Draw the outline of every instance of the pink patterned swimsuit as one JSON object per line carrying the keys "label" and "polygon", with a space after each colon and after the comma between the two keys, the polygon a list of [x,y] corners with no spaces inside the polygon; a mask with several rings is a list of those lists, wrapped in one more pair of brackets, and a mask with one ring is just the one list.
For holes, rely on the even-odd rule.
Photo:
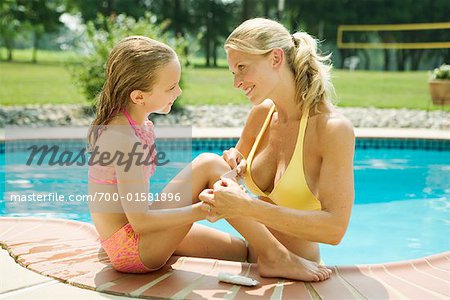
{"label": "pink patterned swimsuit", "polygon": [[135,233],[130,223],[127,223],[105,240],[101,239],[101,245],[107,254],[114,269],[120,272],[129,273],[147,273],[156,270],[160,268],[151,269],[144,265],[139,255],[139,241],[140,237],[139,234]]}
{"label": "pink patterned swimsuit", "polygon": [[[135,233],[130,223],[126,223],[121,228],[106,239],[100,239],[101,245],[107,254],[114,269],[121,272],[130,273],[147,273],[158,269],[151,269],[144,265],[139,256],[139,234]],[[154,162],[149,165],[144,165],[144,175],[148,180],[154,172],[156,167],[155,164],[156,151],[154,149],[154,139],[153,122],[147,121],[144,129],[134,121],[126,110],[123,110],[124,115],[126,116],[136,135],[143,145],[147,145],[146,151],[153,149],[150,159]],[[113,185],[118,183],[114,166],[112,165],[105,165],[95,164],[89,166],[89,181],[99,184],[104,184]],[[143,154],[147,157],[147,151]]]}
{"label": "pink patterned swimsuit", "polygon": [[[156,150],[154,150],[154,125],[150,120],[146,121],[144,128],[140,126],[134,121],[126,110],[122,110],[124,114],[133,128],[142,145],[147,145],[147,147],[144,151],[144,157],[147,157],[148,151],[152,151],[149,149],[153,149],[151,154],[150,161],[155,162],[156,154]],[[107,165],[95,164],[89,166],[89,172],[88,176],[90,181],[99,184],[117,184],[117,178],[114,166],[112,165]],[[144,174],[147,180],[151,177],[155,171],[156,167],[156,163],[151,163],[150,165],[144,165]],[[101,128],[100,130],[99,137],[105,129]]]}

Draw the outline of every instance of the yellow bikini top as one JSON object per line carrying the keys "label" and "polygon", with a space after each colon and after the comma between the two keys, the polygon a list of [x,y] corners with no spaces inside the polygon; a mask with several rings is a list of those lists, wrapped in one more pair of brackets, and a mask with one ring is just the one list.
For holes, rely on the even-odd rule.
{"label": "yellow bikini top", "polygon": [[311,191],[308,186],[305,178],[303,164],[303,144],[306,127],[308,119],[308,111],[303,115],[300,121],[298,136],[293,155],[283,175],[275,185],[271,193],[264,193],[255,183],[252,177],[251,168],[255,153],[261,139],[266,129],[270,122],[272,115],[275,110],[275,105],[273,105],[270,110],[262,127],[257,137],[247,158],[247,167],[244,174],[244,182],[249,191],[258,196],[267,197],[278,205],[291,208],[303,210],[321,210],[321,204]]}

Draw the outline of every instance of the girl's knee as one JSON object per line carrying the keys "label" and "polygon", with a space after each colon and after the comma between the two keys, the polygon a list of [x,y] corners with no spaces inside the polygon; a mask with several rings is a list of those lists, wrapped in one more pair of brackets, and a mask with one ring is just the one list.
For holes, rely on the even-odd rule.
{"label": "girl's knee", "polygon": [[210,170],[213,168],[217,168],[224,169],[228,167],[229,168],[228,164],[224,161],[222,157],[214,153],[203,153],[201,154],[195,158],[194,162],[208,168]]}
{"label": "girl's knee", "polygon": [[194,160],[193,164],[194,172],[197,176],[197,178],[202,178],[203,182],[205,183],[205,187],[212,188],[214,184],[219,180],[221,175],[229,171],[230,169],[229,165],[226,163],[222,157],[216,154],[212,153],[202,153]]}
{"label": "girl's knee", "polygon": [[222,158],[220,156],[214,153],[208,153],[204,152],[206,153],[202,153],[195,158],[194,161],[205,164],[212,163]]}

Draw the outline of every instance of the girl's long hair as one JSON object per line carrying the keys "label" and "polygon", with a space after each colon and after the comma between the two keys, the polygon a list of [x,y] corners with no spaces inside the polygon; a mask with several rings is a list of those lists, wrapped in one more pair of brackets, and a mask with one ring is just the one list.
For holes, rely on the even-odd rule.
{"label": "girl's long hair", "polygon": [[131,101],[130,95],[133,90],[140,90],[146,92],[150,92],[156,81],[158,72],[161,68],[172,60],[176,58],[175,52],[168,46],[162,43],[143,36],[131,36],[122,40],[112,49],[107,62],[105,72],[105,81],[101,91],[96,100],[96,114],[95,118],[91,124],[88,134],[88,142],[89,148],[92,148],[95,144],[99,135],[99,129],[106,125]]}

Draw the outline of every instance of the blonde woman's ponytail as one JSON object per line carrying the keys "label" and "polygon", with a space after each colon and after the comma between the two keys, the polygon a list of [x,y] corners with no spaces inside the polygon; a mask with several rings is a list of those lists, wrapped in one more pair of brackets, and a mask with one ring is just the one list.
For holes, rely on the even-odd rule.
{"label": "blonde woman's ponytail", "polygon": [[292,37],[294,45],[294,49],[291,60],[291,66],[294,72],[296,91],[296,98],[302,110],[304,109],[315,108],[318,112],[318,103],[328,101],[332,87],[330,79],[330,72],[331,66],[326,63],[330,58],[330,55],[322,56],[317,53],[317,41],[306,32],[296,32]]}

